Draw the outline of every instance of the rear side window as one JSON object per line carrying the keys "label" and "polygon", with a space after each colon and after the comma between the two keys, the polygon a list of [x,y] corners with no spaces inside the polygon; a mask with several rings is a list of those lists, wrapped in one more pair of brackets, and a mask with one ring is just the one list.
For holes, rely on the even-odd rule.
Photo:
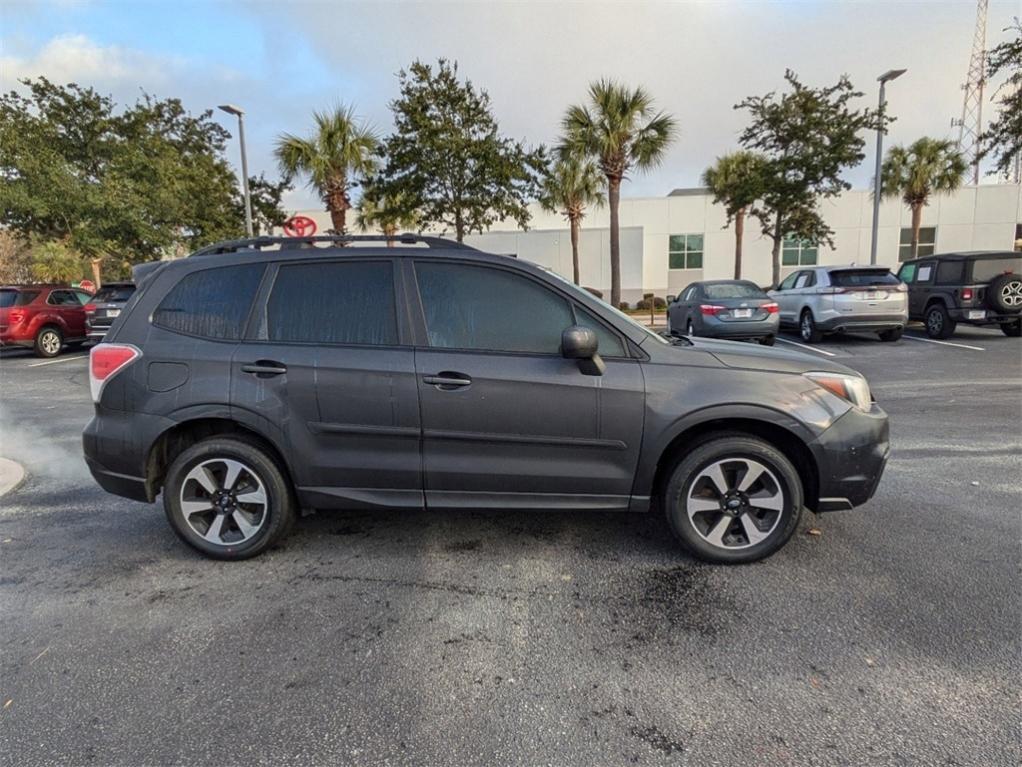
{"label": "rear side window", "polygon": [[30,303],[39,295],[39,291],[2,290],[0,293],[0,308],[8,308],[18,306],[24,306]]}
{"label": "rear side window", "polygon": [[501,269],[458,264],[419,262],[415,267],[430,347],[559,354],[562,331],[575,323],[567,299],[527,278]]}
{"label": "rear side window", "polygon": [[844,270],[830,272],[830,280],[832,285],[838,287],[855,287],[896,285],[900,282],[891,272],[884,270],[862,269],[860,270]]}
{"label": "rear side window", "polygon": [[939,284],[961,284],[964,280],[964,262],[959,260],[954,261],[942,261],[937,264],[936,282]]}
{"label": "rear side window", "polygon": [[165,297],[153,315],[154,324],[173,331],[213,339],[236,340],[241,338],[250,307],[264,269],[264,263],[206,269],[186,275]]}
{"label": "rear side window", "polygon": [[396,345],[398,341],[392,266],[389,261],[315,264],[297,264],[280,266],[267,306],[266,335],[270,341],[284,342],[366,345]]}

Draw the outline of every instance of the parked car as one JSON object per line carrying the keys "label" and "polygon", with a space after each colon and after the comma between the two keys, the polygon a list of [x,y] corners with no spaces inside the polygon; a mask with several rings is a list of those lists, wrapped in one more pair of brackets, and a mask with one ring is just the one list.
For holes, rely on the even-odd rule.
{"label": "parked car", "polygon": [[557,275],[517,258],[492,255],[440,238],[402,236],[399,242],[419,247],[366,247],[376,237],[264,238],[229,243],[137,272],[138,291],[104,341],[91,350],[90,383],[96,410],[83,435],[84,456],[98,484],[113,493],[152,503],[160,493],[170,525],[182,540],[212,558],[239,559],[256,555],[284,536],[299,510],[342,508],[444,508],[664,510],[675,536],[697,556],[715,562],[750,562],[776,552],[795,531],[803,506],[820,511],[853,508],[873,496],[888,456],[888,420],[861,375],[839,364],[796,353],[719,341],[664,338]]}
{"label": "parked car", "polygon": [[898,277],[908,285],[910,319],[924,321],[928,336],[937,340],[952,337],[958,323],[981,326],[999,325],[1005,335],[1015,337],[1022,335],[1022,253],[1006,252],[966,252],[935,255],[904,262],[899,270]]}
{"label": "parked car", "polygon": [[131,282],[117,282],[115,283],[106,283],[92,296],[90,301],[85,306],[87,335],[90,340],[99,341],[106,335],[113,322],[120,314],[125,305],[135,292],[135,285]]}
{"label": "parked car", "polygon": [[51,285],[0,286],[0,346],[16,346],[34,349],[39,357],[53,357],[59,354],[65,344],[72,348],[79,346],[86,340],[84,304],[92,297],[84,290]]}
{"label": "parked car", "polygon": [[773,345],[779,327],[778,304],[759,287],[752,282],[741,280],[697,281],[686,287],[678,297],[668,296],[667,323],[671,334],[740,340],[744,339],[755,340],[764,345]]}
{"label": "parked car", "polygon": [[779,319],[782,327],[796,328],[805,343],[817,343],[827,334],[852,331],[877,333],[881,341],[892,342],[900,339],[908,319],[907,288],[886,266],[819,266],[801,269],[790,274],[770,295],[779,304]]}

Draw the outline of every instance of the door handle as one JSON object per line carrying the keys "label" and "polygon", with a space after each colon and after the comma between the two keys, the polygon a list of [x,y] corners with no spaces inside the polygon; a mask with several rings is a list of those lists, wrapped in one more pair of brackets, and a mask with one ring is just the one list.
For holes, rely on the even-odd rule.
{"label": "door handle", "polygon": [[260,377],[269,377],[283,374],[287,372],[287,367],[282,363],[264,360],[260,360],[254,363],[241,365],[241,371],[244,372],[254,374]]}
{"label": "door handle", "polygon": [[470,377],[464,374],[453,372],[443,371],[435,375],[423,376],[424,383],[434,385],[443,390],[452,390],[458,388],[469,386],[472,382]]}

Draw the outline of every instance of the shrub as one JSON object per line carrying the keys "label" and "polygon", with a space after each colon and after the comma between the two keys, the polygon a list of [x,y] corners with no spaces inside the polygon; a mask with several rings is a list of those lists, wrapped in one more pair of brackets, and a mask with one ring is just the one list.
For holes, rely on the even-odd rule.
{"label": "shrub", "polygon": [[623,311],[627,311],[631,308],[630,307],[629,303],[624,301],[620,303],[618,308]]}

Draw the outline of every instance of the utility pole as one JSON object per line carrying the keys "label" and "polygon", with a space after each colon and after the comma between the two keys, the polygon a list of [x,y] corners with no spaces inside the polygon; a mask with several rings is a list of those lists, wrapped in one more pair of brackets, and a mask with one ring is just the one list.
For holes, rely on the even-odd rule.
{"label": "utility pole", "polygon": [[907,69],[891,69],[878,77],[879,86],[879,105],[878,109],[881,122],[877,129],[876,154],[874,186],[872,229],[871,237],[870,264],[875,265],[877,260],[879,212],[881,197],[881,176],[883,149],[884,119],[886,102],[885,95],[885,89],[886,83],[895,79],[905,73]]}
{"label": "utility pole", "polygon": [[237,116],[241,158],[246,230],[247,237],[253,238],[253,225],[246,153],[244,134],[244,124],[243,120],[244,112],[241,108],[233,105],[228,104],[217,107],[222,111]]}

